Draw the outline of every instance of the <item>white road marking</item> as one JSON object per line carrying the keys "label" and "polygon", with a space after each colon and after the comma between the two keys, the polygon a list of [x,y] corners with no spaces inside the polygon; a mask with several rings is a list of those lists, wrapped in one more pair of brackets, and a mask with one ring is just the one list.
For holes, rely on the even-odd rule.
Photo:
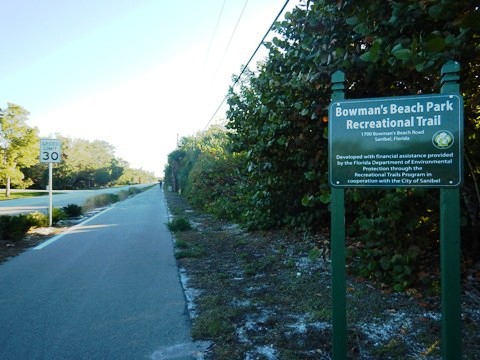
{"label": "white road marking", "polygon": [[102,211],[82,222],[68,229],[60,234],[59,234],[40,244],[33,248],[33,250],[40,250],[58,240],[69,233],[93,220],[99,216],[114,208],[113,207],[113,206]]}

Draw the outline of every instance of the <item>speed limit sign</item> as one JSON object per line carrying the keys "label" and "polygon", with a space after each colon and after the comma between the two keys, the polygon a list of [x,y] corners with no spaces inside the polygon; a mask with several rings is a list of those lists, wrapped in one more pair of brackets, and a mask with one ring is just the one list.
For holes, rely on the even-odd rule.
{"label": "speed limit sign", "polygon": [[40,163],[61,163],[61,141],[57,139],[40,139]]}

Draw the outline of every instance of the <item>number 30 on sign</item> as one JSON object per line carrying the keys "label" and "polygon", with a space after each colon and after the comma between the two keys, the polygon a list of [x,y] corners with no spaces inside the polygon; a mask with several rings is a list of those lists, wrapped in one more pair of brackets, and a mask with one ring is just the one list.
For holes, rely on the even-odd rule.
{"label": "number 30 on sign", "polygon": [[61,141],[57,139],[40,139],[40,163],[61,163]]}

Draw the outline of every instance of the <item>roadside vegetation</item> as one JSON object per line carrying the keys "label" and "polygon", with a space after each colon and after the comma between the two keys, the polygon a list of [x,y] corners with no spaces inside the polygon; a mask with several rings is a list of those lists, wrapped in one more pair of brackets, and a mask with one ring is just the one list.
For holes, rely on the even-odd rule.
{"label": "roadside vegetation", "polygon": [[[461,85],[465,108],[465,180],[461,189],[462,265],[465,276],[473,269],[480,255],[480,188],[478,178],[480,171],[479,131],[480,117],[478,82],[480,66],[480,11],[471,1],[434,0],[401,2],[369,1],[305,1],[274,26],[277,35],[265,45],[269,52],[266,59],[236,78],[228,94],[227,122],[182,139],[178,148],[169,154],[164,185],[181,192],[192,205],[221,218],[235,222],[250,230],[262,230],[286,228],[312,235],[329,232],[330,216],[330,188],[327,181],[328,165],[328,109],[331,93],[330,75],[340,68],[346,75],[346,98],[355,98],[438,93],[440,89],[440,69],[449,60],[454,59],[461,64]],[[401,292],[420,285],[434,293],[438,287],[439,247],[439,189],[351,189],[346,189],[346,225],[349,272],[380,285]],[[319,252],[328,252],[329,244],[320,244]]]}
{"label": "roadside vegetation", "polygon": [[[33,228],[48,227],[49,225],[49,218],[48,214],[37,212],[27,214],[9,215],[4,215],[0,216],[0,238],[2,241],[13,242],[21,241],[28,232]],[[52,222],[55,226],[60,220],[65,220],[68,216],[71,207],[69,204],[68,210],[64,208],[53,208],[52,213]]]}
{"label": "roadside vegetation", "polygon": [[[328,107],[331,97],[331,74],[340,69],[346,74],[346,99],[440,93],[440,68],[450,60],[458,61],[461,67],[460,86],[464,101],[464,182],[461,187],[462,304],[470,312],[464,315],[465,341],[478,331],[478,319],[475,314],[480,302],[480,188],[479,184],[480,164],[480,94],[478,84],[480,73],[480,13],[478,5],[467,0],[393,1],[313,1],[304,1],[274,26],[275,36],[266,45],[268,57],[235,77],[227,97],[228,108],[226,120],[192,136],[182,138],[179,147],[170,153],[164,179],[166,188],[179,193],[195,211],[179,215],[188,218],[194,229],[176,233],[179,261],[197,291],[198,318],[194,323],[195,335],[203,339],[212,339],[217,344],[235,344],[238,351],[229,358],[297,358],[327,359],[329,346],[327,301],[324,294],[328,286],[322,274],[328,266],[330,243],[330,187],[328,183]],[[439,190],[422,188],[362,189],[350,188],[345,191],[347,263],[350,280],[348,296],[352,303],[348,313],[356,324],[348,330],[356,341],[349,343],[351,357],[369,359],[404,359],[406,354],[412,358],[438,359],[439,324],[437,303],[440,292],[439,270]],[[297,322],[307,335],[300,338],[308,353],[287,354],[292,345],[287,335],[299,331],[284,317],[274,315],[282,311],[303,320]],[[200,222],[198,212],[213,215],[217,221],[238,224],[238,231],[227,231],[215,222],[213,229]],[[253,337],[258,348],[255,354],[247,352],[240,339]],[[220,347],[213,350],[215,359],[226,358],[235,347]],[[389,323],[392,336],[382,340],[376,328]],[[470,343],[465,347],[468,359],[479,358],[479,349]],[[281,356],[269,345],[280,341]],[[374,310],[365,310],[371,299]],[[270,328],[278,329],[273,335],[268,332]]]}

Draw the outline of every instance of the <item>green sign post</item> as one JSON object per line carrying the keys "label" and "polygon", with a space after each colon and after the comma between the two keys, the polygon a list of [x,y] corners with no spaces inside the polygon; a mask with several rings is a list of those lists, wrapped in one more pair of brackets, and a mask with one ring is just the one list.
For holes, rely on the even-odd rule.
{"label": "green sign post", "polygon": [[442,357],[446,360],[461,359],[460,255],[460,221],[459,188],[463,180],[463,101],[459,93],[459,63],[452,61],[442,67],[442,85],[441,94],[354,100],[344,100],[344,72],[338,71],[332,75],[332,102],[329,108],[329,180],[331,187],[331,216],[332,297],[333,359],[347,359],[347,333],[345,279],[345,221],[344,188],[349,187],[361,188],[440,187],[440,223],[442,330]]}
{"label": "green sign post", "polygon": [[[442,358],[445,360],[462,359],[461,319],[461,296],[460,255],[460,194],[459,187],[449,188],[444,188],[440,189],[440,223],[441,283],[442,333]],[[460,63],[452,61],[447,63],[442,67],[441,80],[442,83],[441,94],[460,94],[459,81]]]}
{"label": "green sign post", "polygon": [[[332,271],[332,308],[333,358],[336,360],[346,360],[347,338],[346,299],[346,273],[345,268],[346,262],[345,258],[346,254],[345,247],[345,219],[344,188],[332,187],[331,192],[331,249]],[[339,101],[344,99],[344,88],[345,76],[343,72],[337,71],[332,76],[332,101]]]}

